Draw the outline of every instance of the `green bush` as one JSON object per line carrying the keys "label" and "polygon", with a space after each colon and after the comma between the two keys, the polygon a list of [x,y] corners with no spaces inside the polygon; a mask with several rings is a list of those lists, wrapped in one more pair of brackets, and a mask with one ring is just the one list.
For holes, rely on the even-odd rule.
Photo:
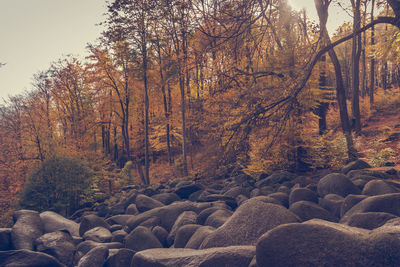
{"label": "green bush", "polygon": [[30,175],[23,189],[20,205],[23,208],[27,208],[40,211],[47,210],[52,210],[67,216],[72,214],[82,204],[84,200],[90,196],[93,179],[93,172],[87,165],[83,164],[80,160],[68,157],[53,156],[40,164]]}

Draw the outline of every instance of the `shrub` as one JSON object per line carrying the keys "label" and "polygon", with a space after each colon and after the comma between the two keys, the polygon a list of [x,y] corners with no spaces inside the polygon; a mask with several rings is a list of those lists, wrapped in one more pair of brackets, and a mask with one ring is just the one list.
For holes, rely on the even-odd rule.
{"label": "shrub", "polygon": [[120,184],[121,186],[130,185],[134,184],[134,177],[133,172],[134,166],[132,161],[127,161],[124,166],[120,173]]}
{"label": "shrub", "polygon": [[80,160],[73,158],[61,156],[53,156],[43,162],[30,174],[22,192],[22,196],[20,204],[22,208],[28,208],[40,211],[47,210],[52,210],[67,216],[74,212],[90,194],[93,177],[93,172],[87,165],[83,164]]}

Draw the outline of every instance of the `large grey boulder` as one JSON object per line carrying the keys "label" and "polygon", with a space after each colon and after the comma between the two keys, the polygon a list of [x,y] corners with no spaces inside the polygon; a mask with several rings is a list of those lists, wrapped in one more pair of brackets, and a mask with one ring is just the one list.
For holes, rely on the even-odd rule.
{"label": "large grey boulder", "polygon": [[76,250],[74,257],[74,265],[78,264],[79,260],[91,250],[94,248],[99,247],[105,247],[109,249],[116,249],[123,248],[123,244],[118,242],[105,243],[101,243],[90,240],[86,240],[77,245]]}
{"label": "large grey boulder", "polygon": [[164,247],[162,245],[155,235],[147,228],[142,226],[138,226],[126,236],[125,241],[125,247],[132,250],[136,251],[140,251],[153,248],[160,248]]}
{"label": "large grey boulder", "polygon": [[316,203],[318,202],[318,195],[313,191],[307,188],[296,188],[292,190],[289,195],[289,205],[291,205],[296,202],[299,201],[308,201]]}
{"label": "large grey boulder", "polygon": [[218,209],[209,216],[208,216],[206,221],[205,221],[204,225],[211,226],[215,228],[217,228],[224,224],[232,215],[233,213],[232,211],[224,209]]}
{"label": "large grey boulder", "polygon": [[122,249],[110,249],[109,251],[109,255],[103,267],[127,267],[131,266],[132,261],[133,257],[136,252],[132,250],[124,248],[120,248]]}
{"label": "large grey boulder", "polygon": [[83,236],[85,232],[96,227],[103,227],[107,229],[111,228],[109,227],[111,226],[107,223],[100,217],[96,215],[92,214],[88,215],[87,215],[81,218],[81,221],[79,229],[79,235],[82,236]]}
{"label": "large grey boulder", "polygon": [[79,224],[71,220],[65,218],[59,214],[51,211],[46,211],[41,213],[40,212],[40,217],[43,223],[45,233],[49,233],[54,232],[60,230],[68,230],[71,235],[74,236],[79,236]]}
{"label": "large grey boulder", "polygon": [[400,266],[400,239],[394,236],[387,234],[374,234],[367,230],[352,227],[340,224],[319,220],[312,220],[307,222],[281,225],[264,234],[258,241],[256,251],[258,266],[324,266],[328,267],[345,266],[372,266],[376,267],[391,266]]}
{"label": "large grey boulder", "polygon": [[366,198],[355,205],[349,210],[347,211],[341,219],[340,222],[343,223],[347,222],[352,215],[356,213],[375,212],[381,212],[390,213],[397,216],[400,216],[400,193],[393,194],[387,194],[383,195],[373,196]]}
{"label": "large grey boulder", "polygon": [[386,181],[380,180],[372,180],[365,184],[365,185],[362,192],[363,195],[370,195],[368,196],[379,195],[395,193],[399,193],[400,191],[385,182]]}
{"label": "large grey boulder", "polygon": [[244,267],[248,267],[255,253],[255,246],[232,246],[231,247],[217,248],[213,248],[202,250],[184,249],[180,248],[168,249],[152,249],[136,253],[132,262],[132,267],[147,267],[151,266],[176,267],[185,267],[190,266],[197,267],[201,266],[204,267],[227,266]]}
{"label": "large grey boulder", "polygon": [[38,212],[30,210],[20,210],[15,212],[14,212],[13,216],[15,223],[12,228],[11,233],[11,239],[13,246],[16,250],[23,249],[34,250],[34,241],[44,233],[43,228],[43,224],[40,217]]}
{"label": "large grey boulder", "polygon": [[198,228],[195,232],[191,237],[187,243],[186,242],[185,248],[198,249],[201,245],[205,238],[210,235],[216,230],[214,227],[208,226],[203,226],[199,228]]}
{"label": "large grey boulder", "polygon": [[338,218],[332,215],[331,213],[324,209],[320,206],[312,202],[306,201],[298,201],[291,205],[291,206],[289,210],[298,216],[302,221],[306,221],[312,219],[321,219],[329,221],[336,222],[338,221]]}
{"label": "large grey boulder", "polygon": [[160,194],[153,195],[152,198],[164,204],[164,205],[168,205],[176,201],[180,201],[181,200],[177,194],[173,193],[158,193]]}
{"label": "large grey boulder", "polygon": [[0,228],[0,251],[10,250],[12,249],[11,236],[11,228]]}
{"label": "large grey boulder", "polygon": [[318,194],[322,197],[323,197],[328,194],[336,194],[345,197],[350,194],[359,194],[360,192],[359,188],[350,181],[345,175],[338,173],[332,173],[325,176],[318,182],[317,187]]}
{"label": "large grey boulder", "polygon": [[320,206],[328,211],[336,217],[339,218],[341,215],[341,208],[343,204],[344,200],[345,199],[341,196],[334,194],[327,194],[329,195],[325,195],[324,198],[320,198],[318,203]]}
{"label": "large grey boulder", "polygon": [[61,230],[63,231],[58,231],[50,233],[45,234],[38,238],[35,242],[36,251],[45,253],[50,255],[58,259],[59,261],[67,266],[73,266],[73,261],[74,255],[76,248],[73,239],[68,230]]}
{"label": "large grey boulder", "polygon": [[255,183],[256,187],[261,188],[264,186],[269,186],[278,184],[282,184],[282,183],[294,180],[296,177],[296,175],[292,173],[285,171],[278,171],[269,176],[264,179],[259,180],[259,181]]}
{"label": "large grey boulder", "polygon": [[355,205],[361,201],[368,197],[369,196],[361,195],[357,195],[349,194],[344,200],[341,207],[340,217],[344,217],[342,216]]}
{"label": "large grey boulder", "polygon": [[178,217],[171,229],[167,238],[167,242],[170,247],[174,242],[176,234],[180,227],[181,227],[188,224],[195,224],[197,220],[197,215],[195,212],[191,211],[186,211],[181,214]]}
{"label": "large grey boulder", "polygon": [[213,247],[222,247],[240,245],[254,245],[260,236],[267,231],[281,224],[294,222],[298,222],[299,220],[297,216],[282,206],[263,202],[256,199],[249,199],[237,209],[231,217],[220,227],[214,232],[207,236],[200,247],[201,249]]}
{"label": "large grey boulder", "polygon": [[139,194],[136,198],[136,206],[139,211],[139,212],[143,212],[156,208],[164,206],[164,204],[159,201],[145,195],[141,194]]}
{"label": "large grey boulder", "polygon": [[188,224],[179,228],[176,234],[173,247],[176,248],[185,248],[185,247],[187,243],[196,231],[201,227],[203,227],[201,225],[193,224]]}
{"label": "large grey boulder", "polygon": [[112,238],[113,237],[111,232],[106,228],[102,227],[96,227],[89,230],[84,233],[83,238],[86,240],[91,240],[96,242],[105,243],[110,242]]}
{"label": "large grey boulder", "polygon": [[202,189],[202,186],[199,185],[189,181],[181,181],[183,182],[179,182],[176,187],[175,194],[179,196],[180,198],[185,199],[189,198],[190,195]]}
{"label": "large grey boulder", "polygon": [[383,212],[366,212],[364,213],[355,213],[353,214],[347,219],[345,224],[355,227],[367,229],[371,230],[379,227],[384,225],[386,222],[390,220],[398,217],[392,214]]}
{"label": "large grey boulder", "polygon": [[351,171],[354,170],[358,170],[362,169],[371,168],[371,166],[366,162],[362,160],[357,160],[352,162],[351,162],[347,164],[347,165],[342,168],[342,172],[346,174]]}
{"label": "large grey boulder", "polygon": [[108,256],[108,248],[107,248],[103,246],[99,246],[101,247],[96,247],[92,249],[84,256],[80,259],[78,264],[77,267],[103,267],[104,264]]}
{"label": "large grey boulder", "polygon": [[47,254],[39,252],[35,252],[24,249],[20,249],[22,250],[0,251],[0,266],[5,267],[66,267],[61,263],[55,258]]}
{"label": "large grey boulder", "polygon": [[185,211],[193,211],[197,213],[209,207],[213,207],[213,203],[202,203],[202,204],[186,201],[184,202],[175,202],[167,206],[156,208],[140,214],[129,220],[128,219],[127,225],[130,231],[134,229],[134,228],[142,223],[147,220],[155,217],[160,219],[160,225],[168,231],[170,231],[173,225],[180,214]]}

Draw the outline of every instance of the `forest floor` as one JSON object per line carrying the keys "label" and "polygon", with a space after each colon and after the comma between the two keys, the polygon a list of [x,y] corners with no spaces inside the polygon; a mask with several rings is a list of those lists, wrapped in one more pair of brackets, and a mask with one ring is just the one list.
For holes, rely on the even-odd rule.
{"label": "forest floor", "polygon": [[[385,164],[390,166],[376,166],[377,169],[389,169],[393,168],[400,171],[400,88],[396,88],[385,91],[381,90],[377,95],[375,104],[368,114],[368,112],[364,112],[364,117],[362,118],[363,128],[360,136],[355,139],[356,146],[360,154],[361,158],[366,160],[374,165]],[[364,106],[369,104],[364,103]]]}

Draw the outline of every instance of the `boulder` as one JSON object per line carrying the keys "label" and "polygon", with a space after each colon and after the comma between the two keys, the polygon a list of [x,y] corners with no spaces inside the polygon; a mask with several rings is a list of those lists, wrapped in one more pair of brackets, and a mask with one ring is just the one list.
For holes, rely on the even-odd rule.
{"label": "boulder", "polygon": [[125,213],[127,215],[137,215],[139,212],[136,206],[136,204],[132,204],[134,203],[131,204],[126,208]]}
{"label": "boulder", "polygon": [[136,251],[140,251],[152,248],[160,248],[164,247],[162,245],[155,235],[147,228],[142,226],[138,226],[126,236],[125,241],[125,247],[132,250]]}
{"label": "boulder", "polygon": [[179,197],[183,199],[187,199],[191,194],[196,192],[202,189],[202,187],[192,182],[187,181],[183,181],[179,183],[178,183],[176,187],[175,194],[179,196]]}
{"label": "boulder", "polygon": [[98,247],[105,247],[109,249],[118,249],[123,247],[123,244],[118,242],[106,243],[101,243],[90,240],[89,240],[81,242],[78,246],[77,244],[76,251],[74,257],[74,264],[77,265],[80,259],[92,249]]}
{"label": "boulder", "polygon": [[120,248],[122,249],[117,249],[116,252],[111,252],[111,250],[109,250],[109,255],[103,267],[127,267],[131,266],[132,260],[136,252],[132,250],[124,248]]}
{"label": "boulder", "polygon": [[365,185],[362,192],[363,195],[370,195],[368,196],[379,195],[395,193],[399,193],[399,190],[398,190],[385,182],[386,181],[380,180],[372,180],[365,184]]}
{"label": "boulder", "polygon": [[361,195],[357,195],[349,194],[344,200],[341,207],[341,212],[340,217],[344,217],[342,216],[355,205],[364,199],[368,197],[369,196]]}
{"label": "boulder", "polygon": [[40,252],[35,252],[24,249],[20,249],[22,250],[0,251],[0,260],[1,266],[8,267],[66,267],[61,263],[55,258],[47,254]]}
{"label": "boulder", "polygon": [[203,227],[201,225],[193,224],[188,224],[179,228],[176,234],[173,247],[176,248],[185,248],[185,247],[187,243],[196,231],[201,227]]}
{"label": "boulder", "polygon": [[191,211],[185,211],[181,214],[180,214],[172,227],[167,238],[167,242],[170,247],[174,242],[175,238],[175,236],[179,228],[185,225],[190,224],[195,224],[197,220],[197,215],[195,212]]}
{"label": "boulder", "polygon": [[152,198],[164,204],[164,205],[168,205],[176,201],[180,201],[181,200],[177,194],[173,193],[161,193],[159,194],[153,195]]}
{"label": "boulder", "polygon": [[12,228],[11,233],[11,239],[13,247],[18,250],[23,249],[34,250],[34,241],[44,233],[43,226],[41,219],[38,212],[30,210],[20,210],[15,212],[14,212],[13,216],[15,223]]}
{"label": "boulder", "polygon": [[82,236],[83,236],[85,232],[89,230],[99,226],[108,229],[110,228],[110,225],[107,223],[101,218],[96,215],[92,214],[82,217],[79,229],[79,235]]}
{"label": "boulder", "polygon": [[298,201],[291,205],[292,206],[288,209],[292,212],[298,216],[302,221],[306,221],[312,219],[320,219],[335,222],[339,221],[338,220],[338,218],[334,216],[329,212],[317,204],[312,202],[306,201]]}
{"label": "boulder", "polygon": [[388,234],[370,234],[370,231],[321,220],[312,220],[304,223],[296,223],[283,225],[279,226],[264,234],[259,240],[256,247],[257,262],[258,266],[325,266],[329,267],[340,266],[400,266],[400,255],[398,252],[400,248],[400,239]]}
{"label": "boulder", "polygon": [[214,232],[207,236],[199,248],[203,249],[213,247],[222,247],[240,245],[254,245],[260,236],[267,231],[281,224],[294,222],[298,222],[299,220],[297,216],[280,205],[266,203],[256,199],[249,199],[237,209],[231,217],[220,227]]}
{"label": "boulder", "polygon": [[111,241],[112,237],[113,237],[111,233],[107,228],[101,227],[96,227],[89,230],[84,233],[83,238],[86,240],[90,240],[101,243],[106,243]]}
{"label": "boulder", "polygon": [[216,211],[220,209],[221,208],[215,207],[212,207],[205,209],[198,214],[197,219],[197,224],[204,225],[205,222],[210,215]]}
{"label": "boulder", "polygon": [[78,264],[77,267],[103,267],[104,264],[108,256],[108,248],[101,246],[100,247],[96,247],[92,249],[85,255],[80,259]]}
{"label": "boulder", "polygon": [[125,226],[129,220],[129,219],[134,218],[134,215],[122,214],[118,215],[115,215],[106,219],[105,222],[109,224],[111,226],[116,224],[119,225]]}
{"label": "boulder", "polygon": [[291,205],[296,202],[299,201],[307,201],[317,203],[318,201],[318,195],[313,191],[309,189],[305,188],[296,188],[290,192],[289,199],[289,205]]}
{"label": "boulder", "polygon": [[359,188],[356,187],[345,175],[338,173],[332,173],[325,176],[318,182],[317,187],[318,194],[322,197],[323,197],[328,194],[336,194],[345,197],[349,194],[359,194],[360,192]]}
{"label": "boulder", "polygon": [[354,170],[358,170],[362,169],[371,168],[371,166],[366,162],[362,160],[357,160],[352,162],[351,162],[347,164],[347,165],[342,168],[342,172],[346,174],[351,171]]}
{"label": "boulder", "polygon": [[11,237],[11,228],[0,228],[0,251],[4,251],[13,249],[12,248]]}
{"label": "boulder", "polygon": [[161,226],[168,231],[171,229],[177,218],[182,212],[187,211],[193,211],[197,213],[209,207],[213,206],[212,202],[205,205],[201,206],[199,204],[191,202],[185,201],[187,202],[176,202],[171,204],[167,206],[156,208],[140,214],[131,219],[126,223],[130,231],[143,222],[149,219],[149,218],[156,217],[160,219],[160,226]]}
{"label": "boulder", "polygon": [[168,246],[167,239],[169,233],[162,227],[160,226],[156,226],[151,230],[154,235],[155,236],[156,236],[158,240],[159,240],[163,247],[167,247]]}
{"label": "boulder", "polygon": [[199,228],[195,231],[195,232],[191,237],[187,243],[186,242],[185,248],[198,249],[206,237],[213,233],[216,229],[214,227],[208,226],[203,226]]}
{"label": "boulder", "polygon": [[361,178],[365,180],[380,179],[385,179],[390,178],[390,175],[388,175],[380,171],[373,170],[367,169],[362,169],[360,170],[353,170],[348,172],[347,175],[348,176],[350,180],[360,179]]}
{"label": "boulder", "polygon": [[239,186],[235,186],[224,193],[223,195],[226,196],[233,198],[235,198],[240,195],[245,195],[243,196],[249,197],[250,195],[250,189],[247,187]]}
{"label": "boulder", "polygon": [[57,213],[50,211],[47,211],[40,213],[40,217],[43,223],[44,229],[44,233],[49,233],[54,232],[60,230],[68,230],[69,232],[72,236],[79,236],[79,224],[71,220],[65,218]]}
{"label": "boulder", "polygon": [[123,241],[127,235],[127,233],[123,230],[119,230],[112,232],[112,237],[111,242],[118,242],[123,243]]}
{"label": "boulder", "polygon": [[268,195],[267,196],[274,199],[278,200],[281,205],[287,208],[288,208],[289,204],[289,195],[287,193],[281,192],[276,192]]}
{"label": "boulder", "polygon": [[224,201],[227,205],[233,209],[235,209],[237,206],[236,200],[234,198],[227,196],[219,194],[203,194],[199,196],[198,201],[201,202],[209,202]]}
{"label": "boulder", "polygon": [[221,226],[232,216],[233,212],[229,210],[223,209],[218,209],[218,210],[214,212],[209,216],[208,217],[204,224],[204,225],[209,226],[213,226],[211,227],[217,228]]}
{"label": "boulder", "polygon": [[344,198],[341,196],[334,194],[327,194],[329,195],[325,195],[325,197],[320,199],[318,203],[320,206],[328,211],[336,217],[339,218],[341,215],[341,208],[344,201]]}
{"label": "boulder", "polygon": [[390,213],[397,216],[400,216],[400,193],[393,194],[388,194],[368,197],[358,203],[345,213],[340,222],[343,223],[347,222],[350,217],[355,213],[376,212],[381,212]]}
{"label": "boulder", "polygon": [[394,215],[389,213],[379,212],[366,212],[364,213],[356,213],[352,215],[347,219],[346,224],[350,226],[367,229],[371,230],[379,227],[382,226],[388,221],[392,219],[397,218],[398,217]]}
{"label": "boulder", "polygon": [[76,248],[73,239],[68,230],[61,230],[63,231],[58,231],[50,233],[45,234],[38,238],[35,242],[36,251],[45,253],[50,255],[58,259],[59,261],[67,266],[73,266],[73,259]]}
{"label": "boulder", "polygon": [[285,171],[278,171],[269,176],[264,179],[259,180],[256,184],[255,183],[256,187],[260,188],[264,186],[276,185],[277,184],[282,184],[285,182],[294,180],[296,177],[296,175],[292,173]]}
{"label": "boulder", "polygon": [[154,266],[177,267],[198,266],[207,267],[224,266],[247,267],[250,263],[255,254],[255,246],[230,246],[232,247],[217,248],[213,248],[202,250],[176,248],[172,249],[153,249],[135,253],[131,267],[143,267]]}
{"label": "boulder", "polygon": [[143,212],[156,208],[164,206],[164,204],[159,201],[145,195],[141,194],[139,194],[136,198],[136,206],[139,212]]}

